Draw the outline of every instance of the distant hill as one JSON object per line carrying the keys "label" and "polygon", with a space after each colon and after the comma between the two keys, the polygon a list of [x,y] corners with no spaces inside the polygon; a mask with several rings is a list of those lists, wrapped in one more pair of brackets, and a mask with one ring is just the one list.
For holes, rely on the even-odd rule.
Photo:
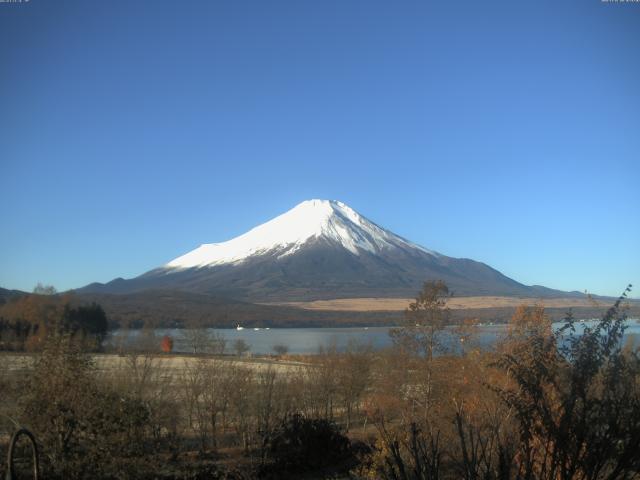
{"label": "distant hill", "polygon": [[[119,326],[129,326],[133,328],[139,328],[145,325],[149,327],[209,327],[232,328],[239,324],[245,327],[282,327],[387,326],[397,324],[402,317],[403,306],[393,311],[359,311],[311,310],[289,306],[256,304],[202,294],[180,291],[149,290],[130,294],[78,294],[74,301],[82,303],[97,302],[104,308],[112,327]],[[453,319],[476,318],[482,321],[507,322],[516,308],[512,305],[507,307],[466,308],[452,310]],[[593,318],[601,316],[613,301],[609,301],[590,307],[580,306],[571,308],[577,318]],[[568,311],[568,307],[548,307],[545,312],[554,320],[561,320]],[[635,318],[640,317],[640,302],[632,302],[629,315]]]}
{"label": "distant hill", "polygon": [[6,303],[9,299],[25,295],[29,294],[28,293],[23,291],[0,288],[0,305]]}
{"label": "distant hill", "polygon": [[[181,328],[206,327],[233,328],[239,324],[246,327],[280,327],[387,326],[396,324],[401,318],[405,305],[395,300],[390,311],[374,311],[314,310],[288,305],[269,305],[257,304],[216,296],[180,291],[148,290],[129,294],[76,293],[67,297],[75,305],[97,302],[104,308],[111,328],[123,327],[134,328],[150,327],[163,328]],[[455,309],[451,312],[454,319],[477,318],[482,321],[505,322],[512,316],[515,306]],[[591,318],[601,316],[612,301],[600,301],[600,306],[571,308],[577,318]],[[0,317],[4,301],[12,302],[22,297],[34,294],[13,290],[0,289]],[[555,320],[561,320],[567,311],[566,307],[549,307],[546,312]],[[640,317],[640,302],[632,300],[629,315],[634,318]]]}
{"label": "distant hill", "polygon": [[104,308],[112,327],[119,326],[135,328],[148,327],[167,327],[178,328],[209,327],[232,328],[239,324],[248,327],[303,327],[374,325],[388,325],[396,323],[401,312],[365,312],[313,311],[292,307],[254,304],[220,297],[181,291],[149,290],[130,294],[106,294],[84,293],[76,295],[74,301],[82,303],[96,302]]}

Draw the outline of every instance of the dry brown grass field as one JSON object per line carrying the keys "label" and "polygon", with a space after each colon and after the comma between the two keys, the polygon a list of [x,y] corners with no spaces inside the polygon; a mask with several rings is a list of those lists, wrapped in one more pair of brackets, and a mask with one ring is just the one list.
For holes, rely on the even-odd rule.
{"label": "dry brown grass field", "polygon": [[[106,354],[94,354],[92,358],[97,369],[106,373],[119,371],[127,369],[133,355],[141,360],[147,360],[153,362],[153,367],[165,375],[174,376],[179,379],[186,370],[195,366],[198,362],[207,361],[220,361],[252,369],[257,372],[273,369],[279,374],[285,374],[298,371],[302,367],[307,366],[307,363],[291,359],[282,360],[266,357],[245,357],[241,358],[234,356],[201,356],[182,354],[155,354],[123,355],[104,353]],[[0,357],[0,368],[6,373],[14,371],[25,371],[32,367],[36,354],[1,352]]]}
{"label": "dry brown grass field", "polygon": [[[449,308],[457,310],[485,308],[493,308],[516,307],[522,305],[543,305],[548,308],[590,307],[607,305],[607,303],[584,298],[558,298],[548,299],[513,297],[487,296],[474,296],[472,297],[453,297],[448,302]],[[269,305],[278,305],[291,306],[311,310],[350,311],[402,311],[414,300],[407,298],[349,298],[345,299],[321,300],[316,301],[271,303]]]}

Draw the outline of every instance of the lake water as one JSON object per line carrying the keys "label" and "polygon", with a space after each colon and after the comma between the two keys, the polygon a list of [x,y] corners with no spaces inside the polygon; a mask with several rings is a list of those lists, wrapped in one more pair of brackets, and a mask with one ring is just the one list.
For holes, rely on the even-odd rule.
{"label": "lake water", "polygon": [[[221,335],[227,342],[225,353],[233,353],[233,343],[241,338],[249,345],[251,354],[272,354],[274,345],[286,345],[290,354],[316,354],[321,346],[335,345],[338,350],[342,350],[351,342],[370,345],[375,349],[385,348],[392,344],[389,334],[390,327],[355,327],[351,328],[282,328],[260,329],[247,328],[242,330],[232,329],[206,329]],[[474,346],[489,349],[506,334],[506,325],[484,325],[479,327]],[[174,342],[173,352],[192,353],[192,348],[184,336],[184,329],[156,329],[153,333],[156,338],[152,340],[159,346],[160,338],[166,335],[170,336]],[[135,330],[116,330],[106,343],[113,345],[120,343],[135,344],[145,334]],[[636,320],[629,320],[625,336],[637,344],[640,344],[640,323]],[[578,332],[586,325],[594,325],[595,320],[576,324]],[[451,335],[449,341],[453,344],[457,344],[458,338]],[[554,327],[559,328],[563,323],[556,323]]]}

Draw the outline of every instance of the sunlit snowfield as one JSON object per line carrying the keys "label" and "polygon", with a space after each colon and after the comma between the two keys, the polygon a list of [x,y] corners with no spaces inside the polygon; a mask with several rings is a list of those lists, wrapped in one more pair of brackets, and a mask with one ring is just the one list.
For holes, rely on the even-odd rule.
{"label": "sunlit snowfield", "polygon": [[[281,328],[261,329],[245,328],[241,330],[233,329],[206,329],[210,332],[222,335],[227,341],[226,353],[233,353],[233,342],[241,338],[251,347],[250,354],[272,354],[274,345],[286,345],[291,354],[317,354],[320,348],[334,346],[341,352],[351,341],[359,344],[370,345],[375,349],[385,348],[393,344],[388,333],[391,327],[350,327],[348,328]],[[476,336],[468,341],[464,348],[476,348],[489,349],[507,334],[507,325],[483,325],[478,327]],[[174,344],[173,351],[179,353],[191,353],[191,347],[184,337],[182,329],[156,329],[154,333],[160,344],[160,338],[165,335],[172,337]],[[125,343],[135,344],[140,332],[136,330],[116,330],[106,342],[107,345],[121,344],[123,337],[127,337]],[[625,342],[640,343],[640,322],[635,319],[629,319],[625,333]],[[461,348],[459,337],[450,328],[443,342],[448,345],[449,351],[457,352]],[[580,333],[585,326],[594,326],[598,321],[590,320],[583,322],[576,322],[576,333]],[[553,328],[560,328],[564,323],[556,322]]]}

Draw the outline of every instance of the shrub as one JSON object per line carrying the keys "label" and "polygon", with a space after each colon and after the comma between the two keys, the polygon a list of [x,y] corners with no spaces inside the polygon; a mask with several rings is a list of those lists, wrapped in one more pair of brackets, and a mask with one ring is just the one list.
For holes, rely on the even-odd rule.
{"label": "shrub", "polygon": [[519,425],[520,450],[516,467],[521,478],[570,480],[576,478],[603,479],[618,479],[633,478],[640,469],[640,393],[638,381],[640,377],[640,357],[637,351],[625,352],[622,342],[626,318],[622,304],[631,288],[630,286],[594,327],[586,326],[581,334],[577,334],[571,315],[557,333],[547,329],[534,331],[514,346],[498,363],[511,377],[514,385],[510,388],[495,388],[504,402],[514,413]]}
{"label": "shrub", "polygon": [[324,419],[306,418],[299,414],[294,414],[283,421],[276,433],[269,443],[269,453],[274,463],[266,470],[279,477],[288,473],[297,473],[315,470],[338,464],[352,457],[350,441],[333,422]]}
{"label": "shrub", "polygon": [[43,466],[47,478],[63,478],[67,480],[96,477],[97,467],[103,478],[110,478],[110,474],[121,470],[120,460],[140,458],[148,453],[145,449],[150,412],[145,402],[110,389],[96,381],[96,370],[93,362],[67,334],[48,339],[43,352],[35,361],[34,367],[27,380],[25,393],[21,399],[22,411],[24,422],[34,433],[41,446]]}

